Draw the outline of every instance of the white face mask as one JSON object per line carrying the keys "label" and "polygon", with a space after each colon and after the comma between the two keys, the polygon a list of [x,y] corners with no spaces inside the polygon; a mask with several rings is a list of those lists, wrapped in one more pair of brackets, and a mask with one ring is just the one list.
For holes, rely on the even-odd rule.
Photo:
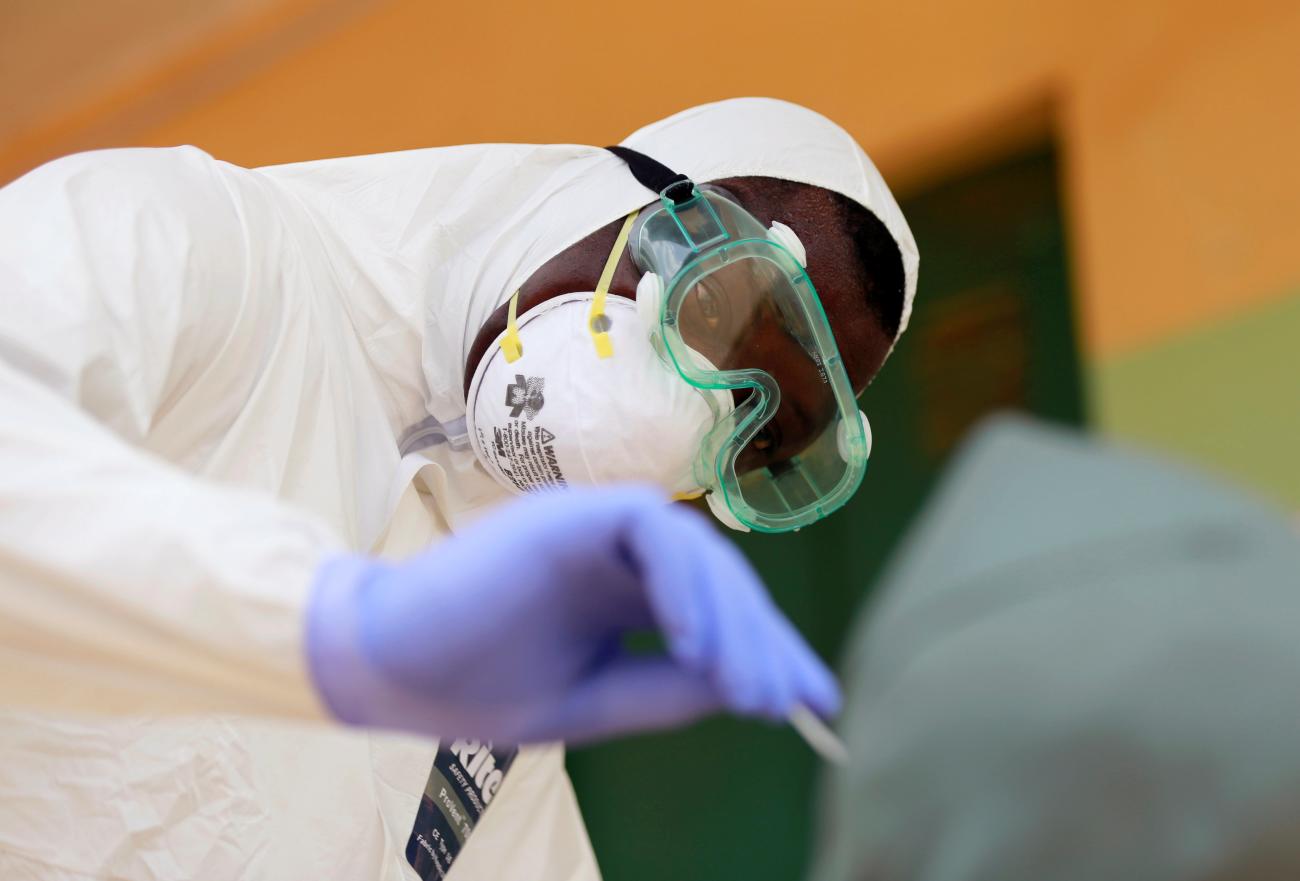
{"label": "white face mask", "polygon": [[692,470],[704,435],[715,423],[715,410],[726,413],[732,405],[728,392],[702,392],[683,381],[655,352],[631,299],[609,295],[604,308],[613,355],[600,358],[587,326],[595,293],[574,293],[547,300],[516,320],[523,354],[510,363],[499,345],[494,345],[477,366],[468,395],[467,416],[471,444],[488,471],[503,486],[520,493],[548,487],[628,481],[650,482],[673,494],[689,494],[698,488]]}

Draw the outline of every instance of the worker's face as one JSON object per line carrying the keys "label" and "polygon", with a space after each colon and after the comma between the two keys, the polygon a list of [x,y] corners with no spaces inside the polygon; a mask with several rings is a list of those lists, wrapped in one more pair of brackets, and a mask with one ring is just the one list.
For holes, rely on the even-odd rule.
{"label": "worker's face", "polygon": [[[893,342],[868,307],[869,292],[862,289],[856,244],[842,231],[840,220],[831,209],[825,193],[814,187],[801,188],[799,198],[772,205],[765,196],[761,179],[733,178],[714,182],[736,197],[765,227],[778,220],[792,227],[808,252],[806,270],[817,291],[855,392],[861,393],[880,370]],[[742,453],[737,466],[742,471],[783,462],[807,447],[820,433],[837,409],[831,389],[817,365],[807,356],[802,345],[788,334],[785,323],[772,310],[754,309],[749,313],[752,327],[745,346],[746,359],[778,379],[783,397],[777,413]]]}
{"label": "worker's face", "polygon": [[[780,291],[786,276],[774,264],[762,259],[741,259],[720,266],[682,296],[675,321],[684,343],[719,370],[759,370],[776,378],[782,390],[782,400],[776,412],[741,453],[736,466],[741,473],[785,461],[808,447],[819,435],[838,409],[829,383],[803,345],[793,335],[781,311]],[[737,407],[758,391],[749,387],[732,391]]]}
{"label": "worker's face", "polygon": [[[742,471],[780,463],[809,446],[834,413],[835,403],[828,383],[800,344],[790,336],[783,321],[756,296],[698,303],[689,319],[695,329],[689,333],[683,325],[683,339],[720,367],[750,367],[770,373],[780,383],[782,399],[777,412],[742,453],[737,468]],[[892,343],[866,306],[868,293],[859,287],[854,244],[840,233],[834,217],[819,213],[816,188],[809,188],[809,204],[766,210],[760,184],[750,177],[718,181],[766,226],[776,219],[788,223],[804,242],[808,257],[807,271],[818,292],[855,390],[861,392],[877,373]],[[585,238],[546,263],[521,286],[518,310],[521,314],[554,297],[576,291],[593,290],[622,222],[618,221]],[[609,288],[611,293],[634,300],[641,274],[626,251],[620,258]],[[484,326],[470,351],[466,385],[483,353],[505,327],[504,306]],[[730,355],[713,349],[720,334],[710,331],[709,322],[738,322],[742,332],[731,329],[721,336],[743,340],[743,364],[733,361]],[[744,388],[734,393],[738,404],[752,391]]]}

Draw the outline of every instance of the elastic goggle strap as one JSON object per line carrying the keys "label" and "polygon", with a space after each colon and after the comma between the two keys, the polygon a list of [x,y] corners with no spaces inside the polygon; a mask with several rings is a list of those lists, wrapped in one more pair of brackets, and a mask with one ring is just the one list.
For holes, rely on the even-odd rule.
{"label": "elastic goggle strap", "polygon": [[613,348],[608,332],[609,322],[605,314],[605,302],[613,276],[628,239],[633,224],[639,213],[639,209],[629,214],[620,230],[595,289],[588,321],[588,327],[599,358],[607,358],[612,356]]}
{"label": "elastic goggle strap", "polygon": [[522,356],[522,346],[517,325],[517,305],[520,291],[516,291],[509,300],[506,331],[499,344],[507,363],[512,363]]}
{"label": "elastic goggle strap", "polygon": [[657,194],[669,198],[675,205],[681,205],[690,200],[695,188],[694,183],[686,175],[677,173],[662,163],[638,151],[622,146],[609,146],[604,148],[625,162],[635,179],[648,189]]}

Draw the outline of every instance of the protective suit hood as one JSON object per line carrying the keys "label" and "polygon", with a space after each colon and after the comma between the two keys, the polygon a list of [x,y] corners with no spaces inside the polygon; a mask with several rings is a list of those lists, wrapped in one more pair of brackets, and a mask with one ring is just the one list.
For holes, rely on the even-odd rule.
{"label": "protective suit hood", "polygon": [[[469,347],[486,319],[543,263],[580,239],[653,199],[618,159],[596,146],[488,144],[430,149],[286,165],[261,170],[295,193],[326,222],[317,224],[323,237],[337,239],[331,270],[342,288],[358,294],[345,306],[372,363],[392,398],[394,430],[402,434],[429,417],[448,427],[464,416],[464,368]],[[842,194],[876,214],[898,243],[905,271],[905,297],[899,333],[906,327],[916,283],[917,248],[901,212],[876,168],[849,134],[820,114],[788,102],[762,98],[740,98],[695,107],[642,128],[622,141],[701,182],[736,176],[766,176],[819,186]]]}

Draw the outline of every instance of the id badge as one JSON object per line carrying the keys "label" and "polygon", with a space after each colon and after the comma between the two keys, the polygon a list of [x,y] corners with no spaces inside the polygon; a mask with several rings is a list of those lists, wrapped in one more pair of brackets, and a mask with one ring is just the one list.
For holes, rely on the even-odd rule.
{"label": "id badge", "polygon": [[406,859],[423,881],[440,881],[444,879],[475,826],[499,790],[505,775],[518,753],[518,747],[494,748],[492,743],[473,740],[455,740],[448,749],[440,747],[429,775],[406,848]]}

